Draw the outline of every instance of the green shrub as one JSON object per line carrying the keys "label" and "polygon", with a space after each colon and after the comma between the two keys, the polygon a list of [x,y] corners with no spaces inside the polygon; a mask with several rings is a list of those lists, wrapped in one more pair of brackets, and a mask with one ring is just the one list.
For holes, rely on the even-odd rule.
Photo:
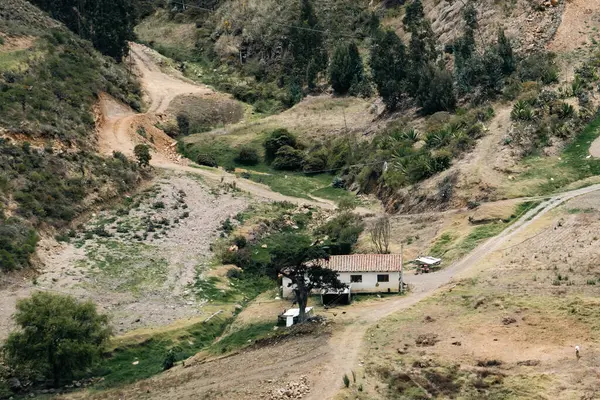
{"label": "green shrub", "polygon": [[150,149],[148,145],[143,144],[139,144],[135,146],[134,150],[134,154],[137,160],[139,165],[143,167],[147,167],[150,165],[150,161],[152,157],[150,153]]}
{"label": "green shrub", "polygon": [[304,163],[304,154],[301,150],[297,150],[290,146],[283,146],[277,151],[276,156],[271,165],[274,169],[281,170],[295,171],[302,170]]}
{"label": "green shrub", "polygon": [[99,360],[108,342],[110,334],[107,316],[98,314],[95,305],[90,302],[80,303],[72,297],[44,292],[37,292],[30,298],[19,301],[13,318],[20,329],[9,336],[4,346],[5,362],[21,376],[26,377],[40,376],[51,381],[55,388],[62,383],[81,376]]}
{"label": "green shrub", "polygon": [[422,75],[417,96],[417,102],[422,107],[422,111],[426,114],[432,114],[439,111],[453,111],[456,105],[456,96],[454,88],[454,80],[451,74],[445,70],[441,70],[433,68],[427,73]]}
{"label": "green shrub", "polygon": [[531,81],[540,81],[545,84],[550,84],[558,81],[559,73],[559,69],[555,60],[556,56],[554,53],[544,52],[537,52],[523,59],[519,64],[517,68],[517,73],[522,82]]}
{"label": "green shrub", "polygon": [[513,107],[513,109],[511,112],[511,119],[517,121],[529,121],[533,120],[535,116],[535,112],[531,106],[531,105],[524,101],[517,101]]}
{"label": "green shrub", "polygon": [[350,254],[360,235],[364,229],[364,223],[359,215],[349,212],[342,212],[342,213],[318,228],[315,233],[329,237],[326,243],[329,247],[330,254]]}
{"label": "green shrub", "polygon": [[25,222],[13,218],[6,220],[0,217],[0,271],[9,271],[24,267],[29,265],[29,256],[34,253],[38,239],[36,232],[31,228],[27,226]]}
{"label": "green shrub", "polygon": [[348,388],[350,385],[350,380],[347,374],[344,374],[343,377],[343,383],[346,388]]}
{"label": "green shrub", "polygon": [[211,154],[207,153],[199,153],[196,158],[196,162],[197,164],[216,168],[218,165],[216,158]]}
{"label": "green shrub", "polygon": [[236,162],[243,165],[257,165],[260,161],[260,156],[257,149],[253,147],[247,146],[242,146],[239,151],[235,159]]}
{"label": "green shrub", "polygon": [[297,146],[297,137],[285,129],[278,129],[270,133],[269,133],[264,143],[265,153],[265,159],[267,163],[271,163],[276,157],[278,152],[282,147],[287,146],[294,148]]}
{"label": "green shrub", "polygon": [[179,132],[179,134],[185,136],[189,135],[190,131],[190,124],[189,117],[185,114],[182,113],[177,115],[176,119]]}

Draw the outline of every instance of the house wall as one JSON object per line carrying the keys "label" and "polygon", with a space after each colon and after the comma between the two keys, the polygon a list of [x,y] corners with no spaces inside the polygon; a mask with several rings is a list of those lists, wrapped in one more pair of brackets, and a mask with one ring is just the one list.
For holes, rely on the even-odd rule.
{"label": "house wall", "polygon": [[[341,282],[351,285],[351,293],[368,293],[399,292],[400,272],[365,272],[361,273],[357,272],[343,272],[338,275]],[[282,296],[287,299],[292,298],[293,296],[293,288],[288,286],[291,281],[287,278],[282,278]],[[381,282],[377,285],[377,275],[381,274],[389,274],[389,282]],[[351,283],[351,275],[362,275],[362,282],[358,283],[358,282]]]}

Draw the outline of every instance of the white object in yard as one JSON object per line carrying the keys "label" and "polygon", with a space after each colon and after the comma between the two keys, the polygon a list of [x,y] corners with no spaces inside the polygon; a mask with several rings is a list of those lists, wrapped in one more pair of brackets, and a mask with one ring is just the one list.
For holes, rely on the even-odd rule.
{"label": "white object in yard", "polygon": [[417,262],[428,265],[436,265],[440,263],[441,263],[442,260],[441,259],[429,256],[422,256],[424,257],[420,257],[415,260]]}
{"label": "white object in yard", "polygon": [[[299,308],[291,308],[293,309],[289,309],[284,313],[282,315],[286,320],[286,327],[291,327],[294,323],[294,319],[299,317],[300,312]],[[313,312],[312,313],[313,307],[306,307],[305,312],[306,316],[312,316]]]}

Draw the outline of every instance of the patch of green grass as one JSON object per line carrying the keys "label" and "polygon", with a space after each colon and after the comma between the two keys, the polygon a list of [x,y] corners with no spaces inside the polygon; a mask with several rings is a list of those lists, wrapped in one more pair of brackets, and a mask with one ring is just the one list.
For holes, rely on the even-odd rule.
{"label": "patch of green grass", "polygon": [[0,71],[6,72],[9,71],[19,71],[27,67],[27,61],[31,53],[26,50],[18,50],[16,51],[4,52],[0,52]]}
{"label": "patch of green grass", "polygon": [[274,191],[289,196],[307,199],[311,199],[315,197],[330,200],[337,202],[344,200],[356,200],[356,196],[352,193],[344,189],[331,187],[331,184],[333,179],[332,175],[326,173],[315,175],[309,175],[298,172],[288,172],[278,171],[270,169],[260,168],[261,172],[266,170],[268,175],[255,173],[251,172],[259,169],[252,168],[248,171],[250,180],[267,185]]}
{"label": "patch of green grass", "polygon": [[570,214],[590,213],[594,213],[595,211],[595,209],[591,208],[586,208],[582,209],[578,208],[573,208],[571,209],[567,209],[567,212]]}
{"label": "patch of green grass", "polygon": [[444,233],[435,243],[431,249],[430,254],[436,257],[440,257],[450,250],[450,246],[454,240],[454,239],[450,233]]}
{"label": "patch of green grass", "polygon": [[474,249],[483,241],[499,234],[508,227],[507,223],[498,222],[476,227],[460,244],[458,247],[459,253],[461,256],[468,253]]}
{"label": "patch of green grass", "polygon": [[201,322],[179,330],[156,335],[143,342],[131,345],[117,346],[92,374],[96,376],[101,376],[105,379],[94,388],[101,389],[119,386],[148,378],[163,371],[163,362],[169,350],[173,350],[177,361],[184,360],[210,345],[224,330],[231,320],[216,317],[207,322]]}
{"label": "patch of green grass", "polygon": [[275,282],[269,278],[264,276],[249,275],[243,274],[238,278],[233,277],[228,279],[229,286],[225,289],[221,289],[217,286],[222,282],[221,278],[215,277],[203,278],[200,269],[198,275],[194,283],[193,288],[196,295],[199,299],[225,303],[237,302],[244,303],[253,299],[261,293],[274,288]]}
{"label": "patch of green grass", "polygon": [[222,354],[234,351],[251,345],[256,340],[281,335],[281,331],[274,331],[273,327],[277,324],[276,320],[271,322],[267,322],[248,325],[239,330],[232,333],[215,343],[208,349],[211,353],[218,354]]}

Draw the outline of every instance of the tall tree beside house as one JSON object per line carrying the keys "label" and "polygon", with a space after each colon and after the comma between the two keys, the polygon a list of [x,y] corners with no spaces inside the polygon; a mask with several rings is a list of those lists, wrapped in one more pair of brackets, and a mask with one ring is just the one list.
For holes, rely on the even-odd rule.
{"label": "tall tree beside house", "polygon": [[96,49],[120,62],[128,50],[128,42],[134,38],[135,12],[133,5],[133,0],[29,0],[34,4],[50,14],[54,18],[62,22],[71,30],[83,38],[91,41]]}
{"label": "tall tree beside house", "polygon": [[313,246],[309,237],[292,233],[283,233],[271,238],[269,245],[271,259],[270,264],[271,271],[290,279],[299,309],[299,322],[304,322],[306,318],[306,309],[309,295],[313,289],[341,289],[346,286],[338,278],[338,273],[319,264],[319,260],[328,259],[329,255],[322,247]]}
{"label": "tall tree beside house", "polygon": [[408,66],[405,46],[401,39],[392,31],[379,31],[375,35],[371,49],[370,60],[370,65],[374,82],[381,97],[389,110],[394,110],[398,105],[405,90],[406,71]]}

